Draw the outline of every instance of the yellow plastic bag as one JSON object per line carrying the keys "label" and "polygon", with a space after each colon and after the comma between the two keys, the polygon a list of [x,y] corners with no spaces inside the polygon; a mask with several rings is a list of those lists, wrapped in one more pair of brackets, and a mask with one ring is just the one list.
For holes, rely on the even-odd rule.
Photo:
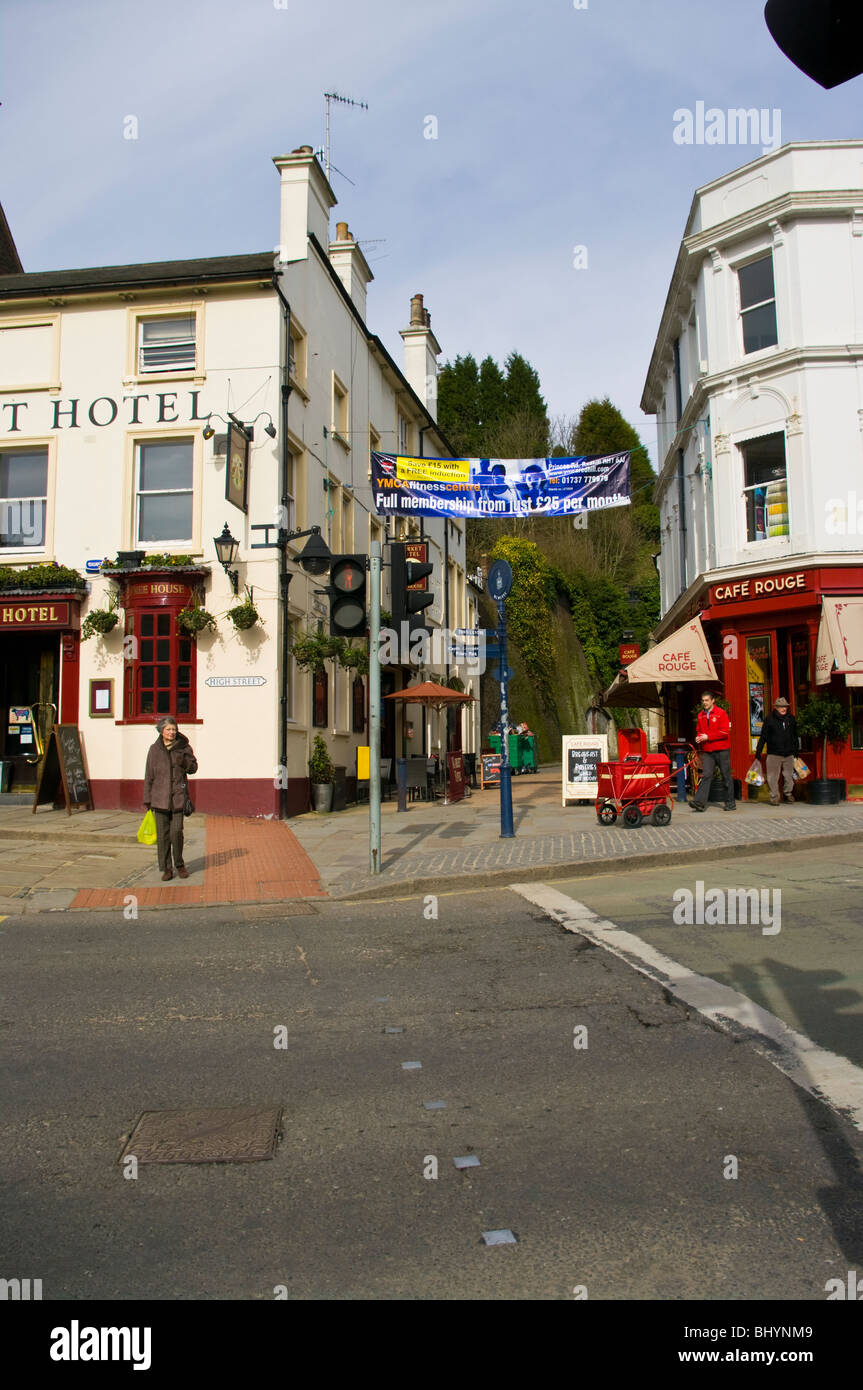
{"label": "yellow plastic bag", "polygon": [[146,845],[154,845],[157,840],[157,834],[155,818],[152,810],[150,808],[146,813],[139,827],[137,834],[137,838],[140,843]]}

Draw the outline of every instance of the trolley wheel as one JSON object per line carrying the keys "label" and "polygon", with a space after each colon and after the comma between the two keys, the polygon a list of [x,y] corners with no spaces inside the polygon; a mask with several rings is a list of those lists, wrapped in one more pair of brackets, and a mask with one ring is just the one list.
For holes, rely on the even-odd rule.
{"label": "trolley wheel", "polygon": [[618,816],[615,806],[610,802],[605,802],[597,813],[597,817],[600,824],[605,825],[612,825],[616,823]]}
{"label": "trolley wheel", "polygon": [[666,826],[671,822],[672,814],[670,807],[664,803],[660,803],[653,810],[651,816],[651,823],[656,826]]}
{"label": "trolley wheel", "polygon": [[623,809],[622,816],[623,825],[627,828],[637,828],[643,824],[643,816],[639,806],[634,803],[628,805]]}

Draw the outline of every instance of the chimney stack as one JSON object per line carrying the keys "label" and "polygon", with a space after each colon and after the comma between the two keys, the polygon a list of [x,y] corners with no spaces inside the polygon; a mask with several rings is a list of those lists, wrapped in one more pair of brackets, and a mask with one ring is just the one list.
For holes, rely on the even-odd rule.
{"label": "chimney stack", "polygon": [[308,250],[307,237],[312,233],[324,249],[329,241],[329,212],[338,202],[315,156],[311,145],[303,145],[293,151],[290,155],[275,157],[273,161],[279,171],[281,181],[280,260],[293,261],[306,259]]}
{"label": "chimney stack", "polygon": [[442,350],[431,329],[431,315],[424,306],[422,294],[415,294],[411,299],[409,327],[399,330],[405,345],[405,376],[433,419],[437,420],[437,402],[438,356]]}
{"label": "chimney stack", "polygon": [[367,285],[374,278],[361,249],[349,231],[348,222],[337,222],[336,231],[336,240],[329,243],[328,251],[331,264],[365,322],[366,308]]}

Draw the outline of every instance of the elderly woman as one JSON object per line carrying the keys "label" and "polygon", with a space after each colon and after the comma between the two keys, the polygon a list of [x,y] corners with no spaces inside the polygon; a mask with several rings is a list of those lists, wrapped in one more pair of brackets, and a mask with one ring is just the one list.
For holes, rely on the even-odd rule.
{"label": "elderly woman", "polygon": [[179,878],[190,876],[183,862],[183,831],[184,811],[188,795],[187,774],[195,774],[198,766],[188,739],[179,732],[176,719],[168,714],[157,722],[158,737],[148,751],[144,783],[144,808],[153,810],[156,823],[158,862],[163,882],[173,879],[172,854]]}

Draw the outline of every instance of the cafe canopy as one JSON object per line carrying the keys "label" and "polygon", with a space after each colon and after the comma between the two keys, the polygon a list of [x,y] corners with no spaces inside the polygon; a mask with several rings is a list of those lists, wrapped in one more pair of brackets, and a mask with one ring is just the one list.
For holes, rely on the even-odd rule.
{"label": "cafe canopy", "polygon": [[605,695],[603,703],[611,707],[660,708],[661,702],[658,687],[666,682],[679,683],[690,681],[711,683],[718,682],[719,678],[707,644],[700,617],[696,617],[682,627],[669,634],[619,674]]}

